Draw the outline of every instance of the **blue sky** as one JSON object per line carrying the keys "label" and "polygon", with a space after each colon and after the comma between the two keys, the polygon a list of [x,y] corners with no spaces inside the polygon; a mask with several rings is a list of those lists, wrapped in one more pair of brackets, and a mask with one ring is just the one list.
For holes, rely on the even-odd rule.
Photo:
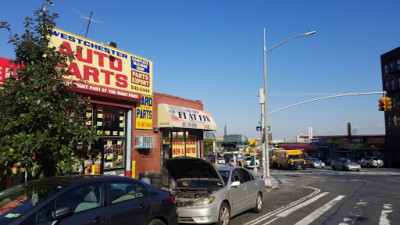
{"label": "blue sky", "polygon": [[[263,29],[266,28],[266,41],[269,48],[293,36],[316,30],[316,34],[291,40],[267,54],[268,112],[296,103],[316,98],[345,93],[382,91],[380,63],[380,55],[400,46],[400,34],[398,12],[400,1],[396,0],[375,1],[369,0],[341,0],[331,1],[309,0],[283,0],[277,1],[255,0],[176,0],[172,1],[160,0],[137,1],[71,0],[67,1],[54,1],[55,5],[49,9],[59,14],[56,27],[85,37],[87,22],[78,13],[88,16],[93,12],[93,18],[104,23],[91,23],[87,37],[98,42],[115,41],[120,49],[154,61],[154,91],[204,102],[204,111],[209,111],[218,125],[217,135],[222,135],[225,123],[229,134],[240,133],[252,138],[261,136],[256,130],[260,116],[261,108],[258,98],[259,89],[263,87]],[[343,135],[347,133],[347,123],[351,123],[357,134],[384,134],[384,114],[378,111],[378,100],[382,95],[366,95],[337,98],[309,103],[271,114],[268,119],[274,139],[294,139],[295,135],[308,133],[308,128],[312,126],[314,135]],[[21,0],[17,2],[1,0],[0,21],[10,22],[13,32],[20,33],[25,16],[33,16],[33,11],[41,7],[42,0]],[[13,47],[8,42],[8,33],[4,30],[0,30],[0,56],[14,58]]]}

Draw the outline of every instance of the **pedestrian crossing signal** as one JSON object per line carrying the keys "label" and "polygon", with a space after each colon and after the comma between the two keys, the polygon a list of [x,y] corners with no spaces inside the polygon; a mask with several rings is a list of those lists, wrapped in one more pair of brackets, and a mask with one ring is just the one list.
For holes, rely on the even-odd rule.
{"label": "pedestrian crossing signal", "polygon": [[385,100],[386,102],[386,97],[381,97],[383,98],[380,98],[378,102],[379,102],[379,111],[386,111],[386,107]]}

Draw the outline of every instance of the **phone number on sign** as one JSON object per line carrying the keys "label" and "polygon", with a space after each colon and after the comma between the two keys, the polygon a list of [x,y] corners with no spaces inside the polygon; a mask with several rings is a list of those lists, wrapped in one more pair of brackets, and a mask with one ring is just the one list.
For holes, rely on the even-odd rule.
{"label": "phone number on sign", "polygon": [[189,123],[183,122],[182,125],[182,127],[195,128],[197,128],[197,124],[195,123]]}
{"label": "phone number on sign", "polygon": [[133,85],[131,85],[131,90],[134,90],[140,92],[146,93],[150,93],[150,89],[148,88],[141,87]]}

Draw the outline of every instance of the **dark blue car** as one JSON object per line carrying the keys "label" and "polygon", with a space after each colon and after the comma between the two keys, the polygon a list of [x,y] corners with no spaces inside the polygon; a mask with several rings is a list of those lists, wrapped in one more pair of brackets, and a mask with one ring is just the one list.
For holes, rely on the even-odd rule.
{"label": "dark blue car", "polygon": [[174,225],[178,224],[178,220],[176,206],[169,192],[163,191],[141,181],[125,177],[109,176],[59,176],[33,181],[20,185],[8,189],[0,192],[0,225],[7,224],[19,224],[23,225],[46,224],[74,225],[83,224],[113,224]]}

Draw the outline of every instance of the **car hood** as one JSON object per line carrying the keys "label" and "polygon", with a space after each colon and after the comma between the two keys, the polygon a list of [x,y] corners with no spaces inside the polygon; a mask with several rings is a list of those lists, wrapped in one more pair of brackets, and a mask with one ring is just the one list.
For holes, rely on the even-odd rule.
{"label": "car hood", "polygon": [[174,157],[176,158],[166,160],[164,163],[164,166],[168,171],[171,177],[176,180],[179,179],[217,179],[224,183],[222,178],[217,170],[213,164],[205,160],[199,158],[185,157]]}

